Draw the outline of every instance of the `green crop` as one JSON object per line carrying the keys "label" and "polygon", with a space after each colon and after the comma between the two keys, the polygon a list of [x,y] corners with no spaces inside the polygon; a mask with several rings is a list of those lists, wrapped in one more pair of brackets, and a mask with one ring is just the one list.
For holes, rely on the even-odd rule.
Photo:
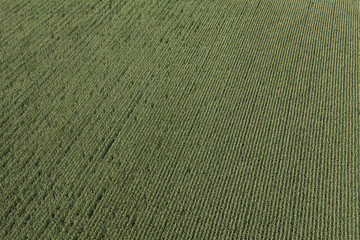
{"label": "green crop", "polygon": [[360,7],[358,1],[292,0],[211,0],[207,1],[185,0],[122,0],[54,1],[32,0],[2,0],[0,4],[0,45],[1,53],[0,76],[0,239],[309,239],[360,239]]}

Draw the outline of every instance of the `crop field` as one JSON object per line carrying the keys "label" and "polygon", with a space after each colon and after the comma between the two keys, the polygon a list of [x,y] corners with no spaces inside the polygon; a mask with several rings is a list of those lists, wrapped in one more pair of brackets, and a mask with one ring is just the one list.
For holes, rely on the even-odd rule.
{"label": "crop field", "polygon": [[0,5],[0,90],[0,239],[221,239],[360,239],[360,4],[358,0],[127,0],[118,1],[112,0],[1,0]]}

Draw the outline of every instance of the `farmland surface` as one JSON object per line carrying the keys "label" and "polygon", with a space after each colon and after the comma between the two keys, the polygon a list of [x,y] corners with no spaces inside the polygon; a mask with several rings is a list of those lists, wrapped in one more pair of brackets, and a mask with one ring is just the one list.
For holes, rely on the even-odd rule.
{"label": "farmland surface", "polygon": [[0,5],[0,219],[0,239],[310,239],[360,239],[360,5],[358,0],[163,0],[79,0],[1,0]]}

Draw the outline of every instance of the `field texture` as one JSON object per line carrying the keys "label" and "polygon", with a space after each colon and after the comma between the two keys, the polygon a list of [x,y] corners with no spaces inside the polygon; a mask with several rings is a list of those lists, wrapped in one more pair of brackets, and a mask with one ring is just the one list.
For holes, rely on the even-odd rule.
{"label": "field texture", "polygon": [[271,239],[360,239],[360,5],[358,0],[209,0],[205,1],[189,0],[90,0],[86,1],[2,0],[0,4],[1,87],[0,144],[0,239]]}

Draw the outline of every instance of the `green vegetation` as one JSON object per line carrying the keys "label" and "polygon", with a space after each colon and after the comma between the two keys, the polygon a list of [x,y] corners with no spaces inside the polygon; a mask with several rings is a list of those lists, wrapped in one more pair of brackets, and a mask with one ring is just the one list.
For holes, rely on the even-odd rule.
{"label": "green vegetation", "polygon": [[1,13],[0,116],[0,239],[273,239],[360,239],[360,6],[357,0],[326,1],[322,0],[292,1],[278,0],[168,0],[80,1],[2,0],[0,4]]}

